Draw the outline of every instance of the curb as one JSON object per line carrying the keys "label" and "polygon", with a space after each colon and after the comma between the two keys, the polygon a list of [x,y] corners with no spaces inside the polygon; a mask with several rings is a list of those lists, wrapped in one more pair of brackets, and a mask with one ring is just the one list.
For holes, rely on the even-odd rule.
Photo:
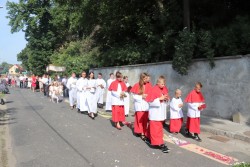
{"label": "curb", "polygon": [[232,139],[235,139],[250,143],[250,137],[242,135],[242,134],[231,132],[218,129],[211,128],[207,127],[203,127],[201,124],[201,129],[202,131],[211,133],[217,135],[225,136]]}

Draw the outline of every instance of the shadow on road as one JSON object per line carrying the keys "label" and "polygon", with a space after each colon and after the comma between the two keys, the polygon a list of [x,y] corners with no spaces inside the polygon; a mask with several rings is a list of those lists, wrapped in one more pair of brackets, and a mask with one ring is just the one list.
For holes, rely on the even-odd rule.
{"label": "shadow on road", "polygon": [[16,118],[14,116],[17,111],[16,110],[18,109],[14,108],[7,108],[9,109],[0,110],[0,126],[3,125],[12,124],[16,123]]}

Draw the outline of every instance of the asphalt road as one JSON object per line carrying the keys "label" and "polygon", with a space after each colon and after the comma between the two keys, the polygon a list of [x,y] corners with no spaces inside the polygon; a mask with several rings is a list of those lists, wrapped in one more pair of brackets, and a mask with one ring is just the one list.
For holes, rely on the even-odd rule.
{"label": "asphalt road", "polygon": [[172,167],[180,167],[200,166],[204,167],[219,166],[225,166],[225,165],[200,155],[181,148],[173,144],[167,144],[172,151],[166,155],[159,150],[150,148],[141,140],[133,135],[131,130],[125,126],[121,132],[112,127],[109,120],[99,116],[94,121],[85,115],[79,114],[75,111],[70,110],[67,103],[62,103],[56,104],[51,102],[40,93],[35,93],[26,89],[13,88],[10,95],[6,96],[9,103],[7,103],[8,110],[11,114],[10,131],[12,142],[13,151],[16,158],[16,167],[86,167],[90,166],[97,167],[163,167],[167,166]]}

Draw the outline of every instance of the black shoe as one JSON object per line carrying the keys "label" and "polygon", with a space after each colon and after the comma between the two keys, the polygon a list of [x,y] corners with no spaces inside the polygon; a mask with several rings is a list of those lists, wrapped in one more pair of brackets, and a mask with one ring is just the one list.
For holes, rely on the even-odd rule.
{"label": "black shoe", "polygon": [[188,137],[192,136],[191,135],[188,129],[185,129],[185,135]]}
{"label": "black shoe", "polygon": [[194,136],[194,140],[199,141],[197,142],[201,142],[202,141],[200,137],[199,138],[198,134],[195,134]]}
{"label": "black shoe", "polygon": [[169,151],[170,151],[166,145],[162,144],[160,147],[163,153],[169,153]]}
{"label": "black shoe", "polygon": [[80,109],[78,107],[77,112],[80,113],[81,113]]}
{"label": "black shoe", "polygon": [[125,117],[128,117],[128,115],[125,115]]}
{"label": "black shoe", "polygon": [[144,141],[146,144],[151,145],[151,142],[147,137]]}
{"label": "black shoe", "polygon": [[1,105],[4,105],[5,103],[3,99],[1,99]]}

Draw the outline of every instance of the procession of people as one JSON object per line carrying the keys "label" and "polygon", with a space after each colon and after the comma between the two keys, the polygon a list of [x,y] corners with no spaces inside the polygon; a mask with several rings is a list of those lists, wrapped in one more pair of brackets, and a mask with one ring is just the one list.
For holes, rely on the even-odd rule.
{"label": "procession of people", "polygon": [[[106,104],[105,108],[106,112],[111,112],[112,116],[112,121],[115,128],[122,131],[122,126],[127,123],[125,118],[129,115],[130,105],[130,95],[133,99],[134,113],[134,122],[133,126],[134,134],[142,139],[146,143],[154,147],[161,149],[163,153],[168,153],[169,151],[168,147],[164,144],[163,137],[163,131],[165,122],[167,118],[167,108],[169,104],[170,114],[169,129],[170,133],[177,134],[180,132],[183,125],[183,108],[184,104],[181,98],[182,93],[181,89],[175,89],[175,96],[171,99],[169,95],[169,91],[166,84],[166,79],[163,75],[158,77],[156,85],[153,86],[150,81],[150,75],[146,73],[140,74],[139,81],[132,86],[131,87],[127,76],[123,76],[121,72],[110,73],[107,83],[103,79],[100,72],[96,80],[94,72],[90,72],[87,78],[87,72],[83,71],[79,79],[76,78],[76,74],[72,73],[71,77],[67,80],[67,88],[69,91],[69,98],[70,108],[72,111],[75,107],[79,113],[86,113],[93,121],[97,115],[98,108],[103,108],[104,104],[103,99],[106,91]],[[206,108],[204,97],[201,92],[202,84],[197,81],[193,90],[189,93],[184,102],[187,104],[187,122],[185,130],[186,137],[191,137],[197,141],[201,141],[200,135],[200,112]]]}
{"label": "procession of people", "polygon": [[[82,71],[79,77],[73,72],[69,78],[65,77],[61,78],[57,75],[53,78],[46,74],[41,77],[33,75],[29,77],[25,76],[21,76],[14,82],[21,88],[29,88],[34,92],[37,90],[41,92],[44,96],[49,97],[50,101],[57,103],[62,102],[64,97],[68,97],[70,109],[72,110],[76,109],[80,113],[84,113],[94,120],[98,113],[98,108],[103,109],[105,104],[105,112],[111,112],[113,125],[116,129],[121,130],[124,125],[127,124],[126,117],[128,117],[131,106],[134,108],[134,115],[133,131],[135,135],[141,138],[144,142],[153,147],[161,149],[163,153],[168,153],[169,149],[164,143],[163,138],[164,132],[163,134],[164,127],[167,117],[167,111],[168,105],[170,111],[169,132],[175,134],[180,133],[183,125],[183,111],[184,101],[187,106],[187,115],[186,126],[184,130],[187,137],[190,137],[197,141],[202,141],[199,135],[200,133],[200,112],[206,108],[206,106],[204,97],[201,91],[203,85],[199,82],[196,82],[193,90],[192,89],[183,102],[181,98],[182,94],[181,89],[177,88],[174,93],[174,97],[170,98],[166,82],[166,78],[163,76],[159,76],[155,85],[151,83],[149,74],[144,72],[139,75],[138,82],[131,86],[130,86],[128,76],[123,76],[121,72],[110,73],[107,83],[103,78],[102,73],[98,73],[96,79],[94,72],[88,72]],[[106,93],[106,101],[104,104],[104,96]],[[130,104],[130,98],[132,98],[133,104]]]}

